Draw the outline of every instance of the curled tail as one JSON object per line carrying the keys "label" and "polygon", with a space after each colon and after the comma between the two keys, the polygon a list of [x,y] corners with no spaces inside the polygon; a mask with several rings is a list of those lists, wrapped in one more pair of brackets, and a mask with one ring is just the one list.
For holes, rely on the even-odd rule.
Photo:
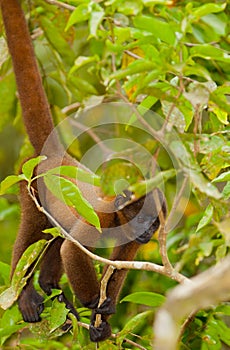
{"label": "curled tail", "polygon": [[[6,33],[7,41],[13,64],[23,115],[24,121],[28,135],[37,155],[40,154],[46,140],[54,128],[52,117],[47,99],[42,85],[42,81],[36,60],[34,51],[24,14],[18,0],[0,0],[1,9]],[[51,147],[56,153],[61,146],[56,133],[52,133]]]}

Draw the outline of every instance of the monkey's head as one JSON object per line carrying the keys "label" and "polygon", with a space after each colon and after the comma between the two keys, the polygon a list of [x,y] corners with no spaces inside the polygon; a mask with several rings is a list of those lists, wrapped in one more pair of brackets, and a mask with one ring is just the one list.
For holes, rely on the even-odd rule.
{"label": "monkey's head", "polygon": [[154,190],[143,196],[139,198],[135,198],[131,192],[127,190],[124,191],[122,195],[117,195],[115,202],[115,207],[119,212],[118,216],[120,216],[124,219],[121,221],[128,223],[131,230],[132,236],[137,242],[142,244],[147,243],[151,238],[155,231],[156,232],[160,225],[159,213],[162,209],[163,216],[166,217],[166,203],[163,193],[158,189],[154,189]]}

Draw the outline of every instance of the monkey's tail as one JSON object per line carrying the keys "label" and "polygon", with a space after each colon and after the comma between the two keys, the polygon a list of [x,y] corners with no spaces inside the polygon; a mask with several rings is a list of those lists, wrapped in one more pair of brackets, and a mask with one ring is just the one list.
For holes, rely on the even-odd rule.
{"label": "monkey's tail", "polygon": [[47,137],[52,133],[52,137],[49,139],[50,145],[50,151],[46,151],[51,153],[53,148],[57,153],[59,148],[61,149],[57,134],[53,132],[54,127],[48,101],[42,85],[42,81],[36,60],[34,50],[25,18],[25,17],[18,0],[0,0],[0,4],[4,23],[9,50],[12,58],[19,96],[23,114],[24,121],[28,135],[37,155],[40,154]]}

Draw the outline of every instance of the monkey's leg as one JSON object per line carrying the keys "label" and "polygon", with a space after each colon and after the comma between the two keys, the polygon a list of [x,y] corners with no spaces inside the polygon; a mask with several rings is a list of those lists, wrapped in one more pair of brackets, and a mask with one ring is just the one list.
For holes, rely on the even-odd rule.
{"label": "monkey's leg", "polygon": [[66,240],[63,244],[61,248],[61,255],[64,269],[67,274],[70,283],[75,294],[81,303],[86,307],[93,308],[97,305],[98,301],[99,293],[99,283],[97,279],[96,273],[91,259],[83,252],[73,243]]}
{"label": "monkey's leg", "polygon": [[[58,236],[50,245],[45,253],[44,257],[42,258],[42,262],[40,268],[39,283],[41,287],[48,296],[52,293],[52,289],[61,289],[59,283],[63,270],[62,262],[61,257],[60,250],[63,243],[64,239]],[[76,310],[72,304],[65,296],[63,292],[57,297],[60,302],[65,303],[67,309],[69,309],[71,313],[75,315],[76,318],[79,319],[79,316]]]}
{"label": "monkey's leg", "polygon": [[[46,217],[43,213],[39,212],[29,195],[26,187],[26,183],[22,182],[20,185],[21,215],[21,222],[19,230],[14,247],[12,261],[12,265],[11,276],[13,275],[14,271],[19,260],[24,252],[30,245],[43,238],[47,238],[47,236],[41,232],[46,228],[47,228],[49,224]],[[38,294],[34,288],[33,283],[33,275],[27,282],[27,283],[20,295],[18,300],[19,308],[22,314],[23,318],[26,322],[36,322],[40,320],[40,315],[43,310],[43,298]]]}
{"label": "monkey's leg", "polygon": [[[90,326],[90,337],[92,341],[97,342],[105,339],[110,336],[109,331],[110,328],[107,320],[111,314],[115,313],[116,305],[118,297],[123,285],[126,276],[128,271],[123,269],[120,270],[116,269],[113,273],[108,282],[106,294],[107,294],[107,298],[103,304],[98,308],[95,309],[93,315],[92,323]],[[113,252],[110,258],[112,260],[133,260],[140,246],[135,240],[126,244],[116,247]],[[102,321],[98,328],[94,326],[94,322],[96,318],[96,314],[101,314]],[[103,275],[104,276],[106,268]]]}
{"label": "monkey's leg", "polygon": [[[116,304],[125,279],[127,274],[128,270],[123,269],[117,270],[119,269],[115,269],[112,275],[109,280],[107,287],[107,299],[108,297],[111,301],[110,306],[111,311],[115,309]],[[117,260],[130,261],[134,260],[138,250],[140,248],[140,244],[135,241],[133,241],[117,247],[115,247],[113,252],[110,258],[110,260]]]}
{"label": "monkey's leg", "polygon": [[60,252],[61,246],[63,242],[63,238],[59,237],[57,237],[50,245],[46,251],[44,256],[43,256],[40,268],[39,283],[41,287],[48,296],[52,293],[52,289],[59,289],[59,281],[63,272],[62,262],[61,259]]}

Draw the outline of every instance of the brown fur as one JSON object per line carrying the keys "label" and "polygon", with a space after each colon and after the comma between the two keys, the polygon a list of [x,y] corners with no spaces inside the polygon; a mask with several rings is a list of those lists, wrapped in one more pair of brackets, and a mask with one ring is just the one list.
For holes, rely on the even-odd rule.
{"label": "brown fur", "polygon": [[[35,151],[35,156],[40,155],[46,140],[54,128],[51,113],[43,87],[26,22],[18,0],[0,0],[1,7],[9,49],[12,57],[25,126],[31,142]],[[102,325],[96,329],[92,323],[90,330],[90,336],[93,341],[105,340],[110,334],[110,328],[107,322],[110,313],[114,312],[118,296],[123,284],[127,271],[123,270],[116,270],[110,279],[107,289],[107,305],[103,308],[97,308],[99,293],[99,285],[93,264],[90,258],[71,242],[58,237],[49,248],[45,255],[41,264],[39,281],[42,288],[49,295],[53,288],[59,288],[59,280],[64,269],[67,275],[74,292],[83,305],[90,307],[102,314]],[[47,237],[41,232],[51,225],[45,215],[38,211],[34,203],[27,193],[26,182],[22,182],[20,194],[21,208],[21,224],[14,247],[12,263],[12,274],[14,271],[17,263],[23,253],[28,246],[42,238]],[[97,240],[99,235],[96,229],[80,220],[77,212],[73,213],[46,189],[43,183],[40,183],[40,198],[48,211],[73,237],[80,239]],[[98,200],[103,197],[100,188],[80,182],[78,184],[85,198],[96,208],[103,228],[118,226],[126,223],[137,215],[143,203],[143,198],[116,212],[108,213],[103,213],[107,207],[113,208],[115,201]],[[40,320],[40,314],[43,309],[42,298],[35,290],[33,284],[33,278],[31,278],[19,298],[19,307],[25,321],[35,322]],[[54,131],[50,144],[46,151],[47,160],[42,163],[39,172],[45,171],[59,165],[68,165],[81,166],[78,162],[65,153],[56,133]],[[110,259],[123,260],[133,260],[141,243],[145,243],[145,237],[143,242],[138,242],[134,237],[132,241],[116,247]],[[147,196],[148,202],[148,214],[156,224],[152,227],[151,235],[155,232],[159,225],[153,196]],[[63,299],[72,312],[76,314],[72,305],[67,301],[63,294]],[[132,236],[132,229],[128,228],[123,234]],[[164,215],[166,213],[164,198],[161,202]],[[145,208],[143,214],[147,213]]]}

